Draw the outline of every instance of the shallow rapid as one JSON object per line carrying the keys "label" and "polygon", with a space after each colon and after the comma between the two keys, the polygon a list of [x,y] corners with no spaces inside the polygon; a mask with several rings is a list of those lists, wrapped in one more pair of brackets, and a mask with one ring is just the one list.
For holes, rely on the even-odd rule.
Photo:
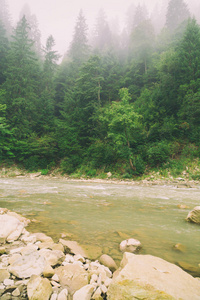
{"label": "shallow rapid", "polygon": [[[135,238],[141,241],[142,246],[141,254],[151,254],[180,265],[189,264],[197,269],[200,262],[200,226],[186,222],[185,219],[189,211],[199,204],[200,198],[200,187],[190,188],[176,188],[172,186],[153,186],[149,187],[136,185],[127,185],[102,183],[74,182],[63,179],[41,179],[19,178],[0,178],[0,207],[5,207],[33,220],[28,230],[34,232],[43,232],[53,237],[56,242],[59,239],[62,233],[66,233],[69,238],[76,241],[95,252],[97,256],[103,252],[110,255],[119,262],[123,256],[119,250],[119,245],[121,241],[127,238]],[[176,250],[172,247],[178,243],[182,244],[181,251]],[[187,209],[181,209],[179,205],[186,205]]]}

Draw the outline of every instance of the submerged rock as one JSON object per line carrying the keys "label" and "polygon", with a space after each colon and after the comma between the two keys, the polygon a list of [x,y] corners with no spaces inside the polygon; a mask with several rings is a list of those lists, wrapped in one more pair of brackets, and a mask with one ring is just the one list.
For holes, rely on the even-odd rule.
{"label": "submerged rock", "polygon": [[83,249],[76,241],[72,241],[60,239],[59,241],[64,247],[66,252],[68,253],[79,254],[83,256],[83,257],[87,257],[87,255]]}
{"label": "submerged rock", "polygon": [[137,255],[129,253],[124,253],[123,259],[121,263],[121,267],[114,273],[113,279],[108,289],[107,298],[109,300],[136,299],[146,299],[150,300],[157,299],[170,299],[168,300],[176,299],[189,300],[187,299],[200,300],[200,286],[199,281],[187,273],[177,266],[166,261],[160,258],[149,255]]}
{"label": "submerged rock", "polygon": [[184,253],[185,251],[186,253],[186,247],[180,243],[178,243],[174,245],[172,249],[176,251]]}
{"label": "submerged rock", "polygon": [[187,221],[192,222],[198,224],[200,224],[200,206],[196,206],[192,211],[190,211],[186,219]]}

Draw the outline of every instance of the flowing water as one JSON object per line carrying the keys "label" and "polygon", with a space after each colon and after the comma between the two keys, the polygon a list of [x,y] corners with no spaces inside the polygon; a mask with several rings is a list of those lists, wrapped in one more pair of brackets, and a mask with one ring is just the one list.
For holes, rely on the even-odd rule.
{"label": "flowing water", "polygon": [[[135,238],[141,241],[143,247],[140,253],[145,254],[150,254],[161,257],[170,262],[183,264],[190,264],[189,269],[195,272],[200,262],[200,226],[186,222],[185,219],[189,211],[200,204],[200,186],[191,189],[183,188],[178,189],[172,186],[153,186],[149,187],[134,185],[126,185],[102,183],[76,182],[68,181],[65,179],[53,179],[7,178],[0,178],[0,207],[5,207],[34,220],[28,228],[29,231],[36,232],[43,232],[53,237],[56,242],[60,238],[60,233],[65,233],[73,240],[75,240],[89,249],[97,256],[103,253],[109,254],[119,262],[123,256],[119,250],[119,245],[122,240],[129,238]],[[172,248],[177,243],[182,244],[183,252],[178,251]],[[186,205],[188,209],[180,209],[178,206],[182,204]]]}

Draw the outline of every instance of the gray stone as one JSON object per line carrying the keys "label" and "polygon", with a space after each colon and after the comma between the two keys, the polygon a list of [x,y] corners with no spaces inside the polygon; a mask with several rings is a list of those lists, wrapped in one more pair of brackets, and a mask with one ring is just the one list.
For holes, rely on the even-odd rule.
{"label": "gray stone", "polygon": [[11,273],[17,277],[20,278],[28,278],[32,276],[33,275],[40,275],[43,273],[46,263],[45,258],[40,256],[38,252],[34,252],[29,255],[26,255],[22,256],[10,265],[8,269],[10,273]]}
{"label": "gray stone", "polygon": [[104,254],[99,258],[99,262],[110,269],[113,273],[117,268],[117,266],[115,262],[111,256]]}
{"label": "gray stone", "polygon": [[12,292],[12,296],[17,297],[21,296],[20,295],[20,291],[19,288],[17,288]]}
{"label": "gray stone", "polygon": [[39,255],[44,257],[49,265],[53,266],[60,265],[61,265],[65,258],[65,256],[63,252],[59,250],[52,250],[46,249],[42,249],[38,251]]}
{"label": "gray stone", "polygon": [[4,269],[0,269],[0,282],[3,282],[4,280],[9,278],[10,277],[10,273],[6,270]]}
{"label": "gray stone", "polygon": [[5,242],[6,240],[9,242],[11,242],[17,240],[21,234],[24,227],[24,224],[22,223],[16,218],[12,216],[6,215],[0,215],[0,242]]}
{"label": "gray stone", "polygon": [[79,289],[88,284],[88,273],[81,267],[77,265],[67,264],[69,265],[58,267],[55,271],[55,272],[58,276],[60,280],[60,283],[62,286],[67,288],[69,293],[72,294]]}
{"label": "gray stone", "polygon": [[93,292],[94,292],[94,286],[89,284],[90,285],[87,285],[76,291],[73,296],[73,300],[90,300]]}
{"label": "gray stone", "polygon": [[31,300],[38,300],[40,299],[45,300],[49,300],[50,297],[52,293],[52,287],[48,279],[39,277],[40,276],[34,275],[30,278],[30,279],[27,285],[27,289],[28,299]]}
{"label": "gray stone", "polygon": [[198,224],[200,224],[200,206],[196,206],[192,211],[190,211],[186,219],[187,221],[192,222]]}
{"label": "gray stone", "polygon": [[55,272],[55,270],[47,263],[46,262],[43,272],[43,276],[47,278],[52,278],[50,277],[54,276]]}
{"label": "gray stone", "polygon": [[83,257],[87,257],[87,255],[83,248],[75,241],[68,241],[61,239],[58,241],[65,247],[65,251],[68,253],[79,254]]}
{"label": "gray stone", "polygon": [[48,236],[43,233],[34,233],[33,236],[35,236],[37,241],[39,241],[43,243],[43,242],[47,243],[46,242],[50,243],[48,242],[53,243],[54,243],[52,238]]}
{"label": "gray stone", "polygon": [[121,263],[121,267],[114,273],[113,279],[108,289],[107,296],[107,300],[136,299],[146,299],[150,300],[157,299],[170,299],[168,300],[176,299],[189,300],[187,299],[200,300],[200,285],[197,279],[185,272],[179,267],[160,258],[149,255],[136,255],[129,253],[124,253],[123,259]]}
{"label": "gray stone", "polygon": [[5,286],[9,286],[14,285],[14,280],[9,279],[5,279],[3,282],[3,283]]}
{"label": "gray stone", "polygon": [[59,294],[57,298],[57,300],[67,300],[68,298],[68,290],[67,289],[63,289]]}
{"label": "gray stone", "polygon": [[129,252],[133,253],[138,251],[141,247],[141,245],[140,241],[139,241],[135,239],[132,238],[130,239],[125,240],[120,243],[120,250],[123,252]]}

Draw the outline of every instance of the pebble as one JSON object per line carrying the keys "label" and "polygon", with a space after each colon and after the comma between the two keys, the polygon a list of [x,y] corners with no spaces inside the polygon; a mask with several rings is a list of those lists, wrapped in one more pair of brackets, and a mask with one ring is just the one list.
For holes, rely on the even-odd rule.
{"label": "pebble", "polygon": [[20,296],[20,291],[17,287],[12,293],[12,297],[13,296],[17,297]]}
{"label": "pebble", "polygon": [[4,285],[6,286],[10,286],[14,285],[14,280],[9,279],[5,279],[3,282]]}
{"label": "pebble", "polygon": [[56,274],[54,274],[52,278],[53,281],[59,282],[60,281],[58,275]]}
{"label": "pebble", "polygon": [[51,280],[51,282],[52,286],[60,288],[58,287],[61,287],[61,285],[55,281],[53,280]]}

